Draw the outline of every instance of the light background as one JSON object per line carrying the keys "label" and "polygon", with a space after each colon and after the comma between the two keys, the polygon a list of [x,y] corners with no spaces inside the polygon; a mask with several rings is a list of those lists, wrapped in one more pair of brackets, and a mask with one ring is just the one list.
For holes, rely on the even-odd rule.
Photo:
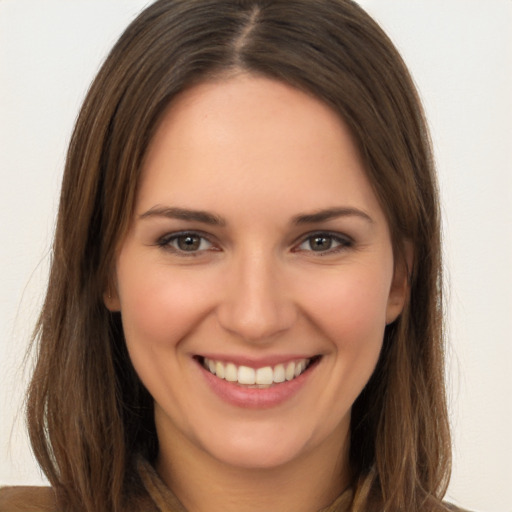
{"label": "light background", "polygon": [[[379,21],[400,49],[420,89],[432,130],[442,192],[449,309],[447,316],[450,342],[448,364],[450,406],[454,435],[454,470],[448,498],[479,512],[512,512],[512,290],[512,0],[361,0],[361,4]],[[44,483],[29,450],[21,412],[28,370],[23,367],[24,354],[42,299],[48,269],[50,245],[67,142],[82,99],[104,56],[127,25],[148,1],[139,0],[0,0],[0,431],[0,484]]]}

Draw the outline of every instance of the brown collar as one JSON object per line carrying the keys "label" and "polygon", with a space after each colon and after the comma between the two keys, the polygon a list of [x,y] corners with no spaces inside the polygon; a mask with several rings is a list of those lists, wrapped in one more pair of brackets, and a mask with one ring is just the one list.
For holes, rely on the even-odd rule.
{"label": "brown collar", "polygon": [[[144,459],[139,459],[137,466],[138,472],[148,494],[156,506],[159,512],[187,512],[185,508],[174,494],[161,479],[153,467]],[[352,493],[350,489],[342,493],[332,504],[326,507],[317,512],[348,512],[352,501]]]}

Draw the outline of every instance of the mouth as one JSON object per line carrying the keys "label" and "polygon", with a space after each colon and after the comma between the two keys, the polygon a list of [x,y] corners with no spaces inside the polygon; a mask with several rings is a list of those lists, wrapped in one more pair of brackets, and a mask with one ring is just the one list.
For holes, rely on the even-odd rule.
{"label": "mouth", "polygon": [[237,365],[232,362],[227,362],[200,356],[196,356],[197,361],[210,373],[218,378],[245,388],[265,389],[276,386],[283,383],[293,381],[309,370],[320,360],[321,356],[317,355],[310,358],[303,358],[289,361],[271,366],[265,366],[257,368],[241,365]]}

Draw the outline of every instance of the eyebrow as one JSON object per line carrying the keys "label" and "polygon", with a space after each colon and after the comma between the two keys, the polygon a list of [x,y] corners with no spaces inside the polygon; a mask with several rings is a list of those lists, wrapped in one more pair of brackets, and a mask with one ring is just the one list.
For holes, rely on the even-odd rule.
{"label": "eyebrow", "polygon": [[334,208],[323,209],[312,213],[300,214],[294,217],[292,221],[295,225],[311,224],[323,222],[335,219],[341,217],[349,217],[353,216],[358,217],[372,224],[374,223],[374,220],[365,212],[356,208],[346,207],[339,208],[338,206]]}
{"label": "eyebrow", "polygon": [[[139,215],[139,219],[143,219],[155,217],[161,217],[202,223],[215,226],[226,226],[227,222],[221,217],[209,212],[201,210],[195,210],[173,207],[156,206],[145,212]],[[312,213],[299,214],[292,218],[292,224],[299,225],[320,223],[342,217],[348,217],[353,216],[358,217],[372,224],[375,221],[365,212],[356,208],[346,207],[336,207],[316,211]]]}
{"label": "eyebrow", "polygon": [[200,222],[205,224],[219,226],[225,226],[226,222],[223,218],[208,212],[200,210],[193,210],[175,207],[169,207],[155,206],[139,216],[139,219],[143,219],[155,217],[161,217],[180,220]]}

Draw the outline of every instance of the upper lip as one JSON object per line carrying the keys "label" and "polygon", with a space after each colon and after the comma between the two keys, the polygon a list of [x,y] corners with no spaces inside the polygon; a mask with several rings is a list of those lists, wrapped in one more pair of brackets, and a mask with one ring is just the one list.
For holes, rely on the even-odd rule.
{"label": "upper lip", "polygon": [[298,354],[276,355],[271,355],[263,357],[254,358],[241,355],[202,353],[204,354],[198,354],[194,357],[201,359],[207,358],[208,359],[225,363],[232,363],[238,366],[244,366],[256,369],[269,366],[272,367],[279,364],[283,364],[304,359],[311,359],[320,355],[318,354]]}

